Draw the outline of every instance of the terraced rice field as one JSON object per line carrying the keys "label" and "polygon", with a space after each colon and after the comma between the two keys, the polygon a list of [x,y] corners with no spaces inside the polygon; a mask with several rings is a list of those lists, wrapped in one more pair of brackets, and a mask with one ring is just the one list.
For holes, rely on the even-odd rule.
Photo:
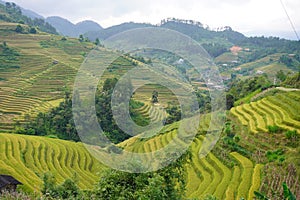
{"label": "terraced rice field", "polygon": [[230,113],[238,118],[242,125],[249,127],[250,132],[254,134],[260,132],[268,132],[267,127],[276,125],[284,130],[296,130],[300,133],[300,106],[299,102],[300,98],[300,92],[295,91],[293,92],[289,92],[278,94],[274,96],[270,96],[256,102],[251,102],[250,104],[246,104],[232,108]]}
{"label": "terraced rice field", "polygon": [[81,143],[78,143],[61,140],[42,137],[8,134],[0,133],[0,174],[4,174],[11,175],[24,184],[24,188],[27,190],[39,192],[43,183],[42,182],[42,177],[44,173],[51,172],[54,176],[57,182],[61,184],[65,179],[77,177],[78,181],[78,186],[83,189],[92,189],[94,184],[98,181],[99,174],[104,167],[90,155]]}
{"label": "terraced rice field", "polygon": [[[50,35],[46,34],[19,34],[15,33],[16,24],[10,23],[0,22],[0,32],[2,36],[1,41],[5,41],[8,47],[14,49],[19,55],[14,57],[14,64],[17,68],[1,68],[0,81],[0,131],[13,131],[15,121],[24,121],[24,116],[28,114],[33,116],[40,112],[44,112],[57,105],[64,96],[66,90],[72,91],[74,80],[77,72],[86,55],[94,48],[94,44],[85,42],[81,43],[76,39],[69,38],[65,41],[61,40],[61,36]],[[110,77],[114,74],[120,74],[132,67],[130,62],[124,58],[114,62],[110,73],[106,73],[104,78]],[[5,63],[8,58],[4,56],[0,60],[0,65],[6,65]],[[105,52],[105,49],[100,48],[99,51]]]}
{"label": "terraced rice field", "polygon": [[146,118],[151,120],[151,121],[155,123],[156,122],[160,122],[164,120],[166,118],[167,114],[165,110],[159,105],[154,105],[149,103],[145,103],[141,108],[137,109],[138,112],[142,114],[142,116]]}
{"label": "terraced rice field", "polygon": [[192,158],[191,165],[187,167],[188,178],[187,183],[187,196],[194,198],[202,198],[208,194],[212,194],[219,199],[226,199],[230,200],[235,199],[239,199],[242,197],[246,199],[250,199],[253,195],[253,191],[259,189],[260,183],[260,175],[261,165],[254,165],[250,160],[243,156],[235,152],[231,153],[231,156],[236,160],[237,164],[231,169],[224,165],[216,156],[211,153],[206,156],[205,158],[199,159],[198,154],[199,149],[201,145],[203,138],[199,136],[192,145]]}
{"label": "terraced rice field", "polygon": [[[194,140],[191,146],[192,158],[190,162],[186,165],[187,181],[186,190],[188,198],[195,198],[200,199],[204,197],[208,194],[212,194],[219,199],[226,199],[230,200],[243,198],[248,199],[253,198],[253,191],[259,189],[260,183],[260,173],[262,165],[256,165],[247,158],[235,152],[231,153],[232,159],[237,162],[233,168],[226,167],[214,154],[210,153],[205,157],[201,159],[199,157],[199,151],[202,145],[203,136],[197,136]],[[147,153],[156,151],[164,147],[173,139],[177,144],[185,142],[176,136],[178,127],[178,123],[176,123],[165,127],[157,136],[147,139],[140,139],[137,137],[132,138],[120,144],[120,146],[124,147],[127,151],[131,151],[139,153]],[[203,117],[200,124],[200,129],[207,130],[208,126],[207,119],[209,115]]]}

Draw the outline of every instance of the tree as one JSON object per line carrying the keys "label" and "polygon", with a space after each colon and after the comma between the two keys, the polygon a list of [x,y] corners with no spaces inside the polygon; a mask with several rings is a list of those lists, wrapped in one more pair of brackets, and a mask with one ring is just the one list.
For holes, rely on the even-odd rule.
{"label": "tree", "polygon": [[80,191],[78,187],[74,181],[70,179],[66,179],[61,185],[57,185],[57,184],[54,177],[51,173],[45,173],[43,177],[43,185],[42,192],[43,194],[52,197],[50,198],[61,199],[75,199],[80,193]]}
{"label": "tree", "polygon": [[166,110],[169,115],[168,116],[166,119],[165,125],[166,124],[171,124],[177,121],[181,120],[181,111],[180,106],[171,105],[169,104]]}
{"label": "tree", "polygon": [[100,43],[100,42],[99,38],[96,38],[95,45],[99,45]]}
{"label": "tree", "polygon": [[57,188],[59,196],[63,198],[61,199],[70,199],[75,197],[79,195],[80,191],[78,187],[74,181],[70,179],[66,179],[62,184],[63,185],[58,186]]}
{"label": "tree", "polygon": [[84,38],[82,34],[79,36],[79,41],[82,42],[84,41]]}
{"label": "tree", "polygon": [[43,182],[42,193],[44,194],[48,194],[52,196],[53,195],[56,193],[55,190],[56,182],[54,177],[51,173],[48,173],[44,174],[43,178]]}
{"label": "tree", "polygon": [[24,30],[24,29],[21,25],[17,25],[16,29],[14,30],[18,33],[22,33]]}
{"label": "tree", "polygon": [[[108,139],[114,143],[118,143],[125,140],[129,138],[130,136],[122,131],[116,123],[115,118],[116,117],[118,117],[118,119],[123,118],[120,116],[113,116],[111,102],[111,100],[113,92],[119,92],[119,90],[114,90],[116,83],[117,85],[118,79],[114,78],[110,78],[112,79],[106,79],[103,85],[103,88],[101,92],[101,90],[97,90],[96,97],[96,110],[99,123],[101,127]],[[130,90],[130,85],[128,88],[124,88],[123,92],[129,92],[126,90]],[[119,96],[120,99],[123,96]],[[122,95],[121,93],[118,95]],[[119,106],[122,107],[122,105]]]}
{"label": "tree", "polygon": [[152,98],[151,102],[154,103],[158,103],[158,93],[155,89],[152,94]]}
{"label": "tree", "polygon": [[234,102],[235,100],[233,95],[229,93],[227,94],[226,95],[226,109],[229,110],[234,106]]}
{"label": "tree", "polygon": [[287,77],[287,75],[281,70],[276,73],[276,78],[277,78],[281,81],[285,81]]}
{"label": "tree", "polygon": [[284,64],[288,66],[289,67],[291,67],[293,64],[293,60],[291,58],[286,55],[282,55],[279,59],[279,62]]}
{"label": "tree", "polygon": [[38,33],[37,32],[36,28],[32,27],[29,29],[29,33],[34,34]]}
{"label": "tree", "polygon": [[[175,200],[183,199],[185,187],[186,174],[184,168],[185,165],[188,159],[189,161],[191,155],[190,152],[187,152],[167,167],[156,172],[140,173],[131,173],[114,170],[110,169],[103,173],[98,184],[93,192],[97,200],[98,199],[145,199],[162,200],[166,200],[170,199]],[[138,164],[137,167],[141,167]]]}

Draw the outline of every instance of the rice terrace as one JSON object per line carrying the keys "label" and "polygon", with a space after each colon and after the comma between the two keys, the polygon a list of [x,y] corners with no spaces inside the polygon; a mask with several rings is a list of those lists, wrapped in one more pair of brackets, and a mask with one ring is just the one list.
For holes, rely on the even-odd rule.
{"label": "rice terrace", "polygon": [[[159,24],[151,23],[124,22],[104,28],[94,21],[88,20],[74,24],[66,19],[55,16],[45,18],[34,12],[15,3],[0,1],[0,199],[149,199],[250,200],[254,199],[261,200],[295,200],[300,198],[300,44],[298,40],[274,36],[248,36],[228,26],[220,28],[212,28],[195,20],[168,18],[161,20]],[[184,58],[171,52],[142,48],[129,53],[112,49],[104,43],[108,39],[128,30],[155,28],[175,31],[199,44],[218,71],[221,83],[216,84],[212,78],[206,80],[205,76],[213,69],[205,66],[200,77],[195,66]],[[94,50],[100,57],[96,65],[107,66],[97,86],[87,88],[95,93],[93,97],[94,105],[90,107],[90,112],[95,111],[96,117],[92,118],[88,112],[74,108],[74,101],[88,106],[83,94],[74,86],[77,74],[84,63],[92,62],[89,58]],[[97,151],[120,156],[130,153],[143,155],[143,159],[130,164],[130,168],[141,169],[138,173],[117,169],[107,165],[95,156]],[[121,128],[113,109],[123,109],[128,107],[129,117],[135,124],[148,130],[136,135],[131,135]],[[180,88],[191,88],[197,102],[197,109],[187,103],[190,98],[187,94],[178,94],[167,86],[152,82],[151,74],[163,74],[163,77],[154,77],[169,82],[181,79],[176,86]],[[98,142],[99,133],[89,134],[93,127],[79,126],[76,122],[76,117],[81,118],[88,125],[94,118],[111,144]],[[175,160],[156,171],[140,172],[145,163],[158,164],[150,159],[160,151],[162,156],[156,160]],[[131,73],[126,87],[121,85],[120,94],[115,89],[119,82],[126,74],[135,69],[143,70],[145,65],[149,71],[142,71],[143,78]],[[112,99],[117,95],[121,100],[124,94],[130,94],[130,101],[114,105]],[[200,153],[207,140],[211,142],[209,152]],[[216,116],[224,121],[218,130],[214,120]],[[163,151],[171,144],[175,144],[174,152],[167,153]],[[115,54],[120,55],[113,62],[107,63],[109,56]],[[151,129],[151,124],[163,124],[159,130]],[[212,93],[224,90],[224,99]],[[84,141],[79,133],[85,131],[89,138]],[[188,149],[179,155],[178,149],[184,145]],[[224,113],[218,113],[221,108],[214,104],[224,104]],[[214,143],[209,139],[218,133],[218,139]],[[201,113],[198,121],[193,115],[197,112]],[[95,79],[95,74],[84,72]],[[125,116],[120,116],[121,122],[125,121]],[[180,135],[182,130],[186,131],[186,135]],[[140,87],[130,93],[136,85]],[[128,45],[125,40],[120,46]],[[196,135],[188,135],[194,131]]]}

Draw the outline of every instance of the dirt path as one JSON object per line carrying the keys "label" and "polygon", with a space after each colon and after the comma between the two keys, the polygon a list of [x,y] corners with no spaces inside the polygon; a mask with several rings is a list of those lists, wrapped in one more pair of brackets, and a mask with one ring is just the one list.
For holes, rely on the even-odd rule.
{"label": "dirt path", "polygon": [[273,88],[269,88],[263,91],[258,94],[256,94],[253,98],[252,96],[251,101],[255,101],[255,100],[263,95],[268,92],[274,90],[278,90],[287,92],[296,91],[300,91],[300,89],[294,88],[277,87],[276,87],[271,87]]}

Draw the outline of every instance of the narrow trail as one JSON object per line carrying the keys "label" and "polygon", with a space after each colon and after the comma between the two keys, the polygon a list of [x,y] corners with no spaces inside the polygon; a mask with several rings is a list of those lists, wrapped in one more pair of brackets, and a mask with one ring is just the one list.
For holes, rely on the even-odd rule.
{"label": "narrow trail", "polygon": [[288,92],[295,91],[300,91],[300,89],[294,88],[277,87],[276,87],[271,87],[273,88],[269,88],[261,92],[260,93],[255,95],[255,96],[251,98],[251,102],[256,100],[256,99],[260,97],[266,93],[270,91],[277,90]]}

